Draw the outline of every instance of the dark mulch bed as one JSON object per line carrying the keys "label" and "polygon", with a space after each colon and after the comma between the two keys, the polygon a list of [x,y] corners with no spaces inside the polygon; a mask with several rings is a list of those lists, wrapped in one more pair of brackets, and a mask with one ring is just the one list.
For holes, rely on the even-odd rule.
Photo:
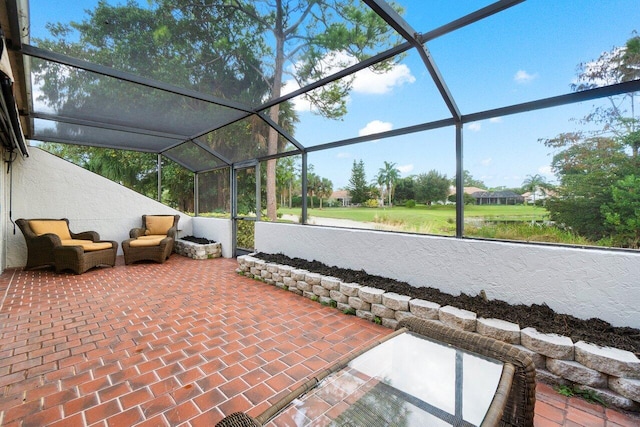
{"label": "dark mulch bed", "polygon": [[347,283],[355,283],[437,303],[443,306],[449,305],[474,312],[480,317],[500,319],[518,324],[521,328],[532,327],[543,333],[552,333],[570,337],[574,342],[584,341],[603,346],[607,346],[630,351],[640,357],[640,330],[628,327],[614,327],[607,322],[596,318],[582,320],[570,315],[557,313],[546,305],[512,305],[500,300],[487,300],[479,295],[473,296],[465,294],[454,296],[429,287],[415,287],[400,281],[368,274],[363,270],[358,271],[328,266],[317,261],[309,261],[298,258],[291,258],[281,254],[257,253],[255,257],[266,261],[295,267],[328,276],[336,277]]}
{"label": "dark mulch bed", "polygon": [[199,244],[205,244],[216,243],[215,241],[200,237],[188,236],[184,236],[186,237],[182,237],[179,239]]}

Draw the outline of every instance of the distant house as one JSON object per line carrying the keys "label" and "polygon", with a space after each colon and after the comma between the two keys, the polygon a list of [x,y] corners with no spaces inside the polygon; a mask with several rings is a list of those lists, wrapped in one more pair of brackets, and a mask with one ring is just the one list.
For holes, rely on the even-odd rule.
{"label": "distant house", "polygon": [[543,201],[549,198],[554,197],[557,195],[555,191],[548,189],[544,190],[540,188],[536,188],[535,192],[527,192],[521,195],[524,197],[527,204],[532,204],[538,201]]}
{"label": "distant house", "polygon": [[481,191],[477,191],[471,194],[476,200],[476,205],[512,205],[524,203],[525,198],[523,196],[511,191],[489,191],[483,190]]}
{"label": "distant house", "polygon": [[331,195],[329,199],[336,200],[344,207],[349,206],[351,203],[351,197],[348,191],[346,190],[336,190],[338,191],[334,191]]}

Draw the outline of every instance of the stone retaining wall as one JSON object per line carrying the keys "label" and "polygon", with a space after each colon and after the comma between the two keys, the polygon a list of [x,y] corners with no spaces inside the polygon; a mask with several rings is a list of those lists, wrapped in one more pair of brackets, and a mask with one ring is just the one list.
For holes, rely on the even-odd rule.
{"label": "stone retaining wall", "polygon": [[219,243],[200,244],[192,242],[186,240],[176,239],[174,246],[174,250],[177,254],[195,259],[209,259],[221,257],[221,244]]}
{"label": "stone retaining wall", "polygon": [[477,318],[475,313],[450,306],[442,307],[438,304],[352,283],[343,283],[338,279],[284,265],[270,263],[248,255],[238,257],[238,273],[281,288],[324,304],[334,306],[340,310],[394,329],[400,320],[410,317],[438,320],[448,325],[494,338],[517,346],[530,354],[535,363],[538,380],[554,384],[573,385],[577,388],[595,393],[608,405],[627,410],[640,412],[640,360],[631,352],[613,348],[603,348],[581,341],[574,344],[570,338],[553,334],[542,334],[531,328],[520,329],[519,325],[498,319]]}

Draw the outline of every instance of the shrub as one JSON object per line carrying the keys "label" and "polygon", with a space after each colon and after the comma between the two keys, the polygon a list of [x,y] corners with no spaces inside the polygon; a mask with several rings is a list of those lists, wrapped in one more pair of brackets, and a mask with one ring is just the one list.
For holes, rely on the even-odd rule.
{"label": "shrub", "polygon": [[405,202],[405,207],[410,208],[415,208],[416,204],[416,201],[414,199],[410,199]]}
{"label": "shrub", "polygon": [[371,208],[375,208],[379,207],[379,203],[378,200],[374,199],[368,199],[367,201],[363,203],[363,206],[366,207]]}

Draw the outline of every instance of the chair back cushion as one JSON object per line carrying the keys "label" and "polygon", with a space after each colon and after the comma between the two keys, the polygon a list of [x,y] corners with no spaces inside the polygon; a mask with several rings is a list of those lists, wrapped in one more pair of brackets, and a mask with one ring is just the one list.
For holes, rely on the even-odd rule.
{"label": "chair back cushion", "polygon": [[55,234],[62,240],[70,240],[71,236],[66,221],[60,220],[30,220],[29,225],[31,229],[35,234],[39,236],[44,234],[51,233]]}
{"label": "chair back cushion", "polygon": [[145,220],[146,224],[145,223],[146,228],[145,233],[147,235],[167,235],[169,229],[173,226],[174,222],[174,216],[154,216],[148,215]]}

